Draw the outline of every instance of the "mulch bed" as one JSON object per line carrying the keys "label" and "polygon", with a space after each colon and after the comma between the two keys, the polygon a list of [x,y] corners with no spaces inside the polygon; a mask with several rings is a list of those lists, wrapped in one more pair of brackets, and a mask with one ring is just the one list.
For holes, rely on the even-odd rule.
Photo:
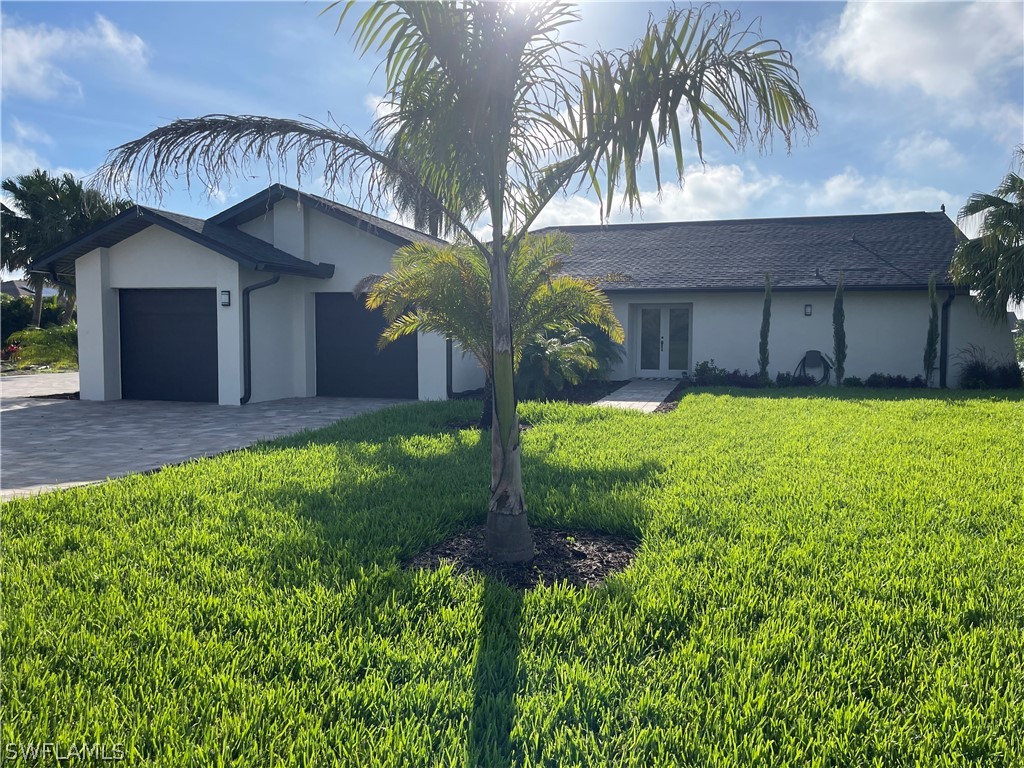
{"label": "mulch bed", "polygon": [[80,400],[80,393],[76,391],[71,393],[62,393],[39,395],[29,396],[30,398],[37,399],[49,399],[72,400]]}
{"label": "mulch bed", "polygon": [[[458,431],[472,429],[479,429],[480,425],[479,418],[473,419],[454,419],[445,423],[445,428],[452,431]],[[519,424],[519,431],[521,433],[533,428],[533,424],[521,418]]]}
{"label": "mulch bed", "polygon": [[668,413],[674,411],[678,406],[679,402],[682,398],[685,391],[690,385],[686,380],[683,380],[667,395],[664,401],[655,409],[654,413]]}
{"label": "mulch bed", "polygon": [[577,586],[599,587],[610,575],[628,567],[635,555],[636,541],[624,536],[583,531],[573,531],[532,528],[536,555],[531,562],[523,564],[497,563],[487,554],[485,544],[485,527],[481,525],[466,530],[420,553],[405,565],[409,569],[437,569],[443,561],[452,562],[459,573],[475,572],[501,580],[513,588],[528,589],[540,584],[564,582]]}

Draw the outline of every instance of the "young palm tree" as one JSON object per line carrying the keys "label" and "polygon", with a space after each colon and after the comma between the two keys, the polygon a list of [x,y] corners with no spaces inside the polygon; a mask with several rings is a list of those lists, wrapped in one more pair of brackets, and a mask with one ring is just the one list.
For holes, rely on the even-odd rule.
{"label": "young palm tree", "polygon": [[[978,298],[984,313],[995,320],[1006,318],[1008,301],[1024,302],[1024,181],[1019,174],[1010,171],[993,194],[979,193],[972,194],[957,216],[960,222],[978,216],[982,217],[979,237],[960,242],[955,250],[950,273],[956,283],[968,285],[978,292]],[[1024,167],[1024,145],[1019,145],[1015,152],[1018,167]]]}
{"label": "young palm tree", "polygon": [[[418,243],[401,248],[394,257],[392,271],[382,276],[370,276],[357,286],[357,293],[367,292],[366,308],[382,310],[388,323],[380,338],[379,347],[416,332],[435,332],[455,341],[479,361],[490,389],[494,368],[490,271],[485,255],[472,245],[437,246]],[[562,232],[526,236],[508,262],[508,302],[512,334],[513,371],[518,369],[524,348],[540,334],[590,324],[605,332],[613,341],[622,342],[625,336],[608,298],[593,282],[561,274],[561,256],[571,252],[572,240]],[[489,427],[491,402],[488,396],[481,424]]]}
{"label": "young palm tree", "polygon": [[[131,206],[130,200],[109,200],[96,190],[86,188],[69,173],[59,176],[51,176],[45,171],[37,169],[30,173],[2,181],[2,188],[11,198],[14,209],[0,203],[3,222],[2,241],[2,260],[4,269],[11,271],[25,269],[34,258],[61,243],[86,231],[97,223]],[[27,280],[35,292],[32,323],[36,326],[40,325],[42,308],[42,293],[46,281],[43,275],[28,273]],[[68,286],[59,286],[65,303],[64,321],[69,320],[74,303],[73,294]]]}
{"label": "young palm tree", "polygon": [[[114,150],[101,174],[113,187],[159,190],[167,178],[181,173],[213,184],[238,167],[291,161],[308,174],[317,163],[329,187],[358,176],[371,203],[380,200],[397,176],[417,188],[448,215],[460,233],[486,258],[491,291],[493,402],[491,496],[488,508],[488,549],[497,560],[522,561],[534,556],[521,481],[519,433],[514,385],[514,332],[509,290],[509,263],[544,205],[574,181],[595,188],[607,216],[620,190],[630,210],[640,205],[639,166],[649,159],[657,188],[661,188],[660,146],[671,145],[677,179],[684,171],[682,136],[686,118],[700,158],[707,127],[734,148],[752,141],[765,150],[778,134],[789,148],[798,129],[814,130],[816,123],[788,51],[727,12],[671,9],[661,23],[650,20],[644,37],[630,50],[599,52],[570,64],[577,48],[561,34],[578,16],[571,6],[554,2],[372,2],[353,27],[357,50],[383,54],[389,111],[377,118],[366,140],[336,125],[264,117],[214,115],[175,122]],[[489,234],[479,239],[461,214],[478,191],[482,194]],[[348,1],[341,11],[340,27],[355,4]],[[399,160],[417,157],[411,169]]]}

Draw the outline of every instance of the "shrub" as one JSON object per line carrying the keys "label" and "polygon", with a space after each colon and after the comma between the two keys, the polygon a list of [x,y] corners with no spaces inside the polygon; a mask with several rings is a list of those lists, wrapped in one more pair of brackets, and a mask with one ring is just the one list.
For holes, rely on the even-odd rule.
{"label": "shrub", "polygon": [[524,346],[516,378],[517,397],[521,399],[542,399],[554,396],[561,392],[569,385],[576,385],[589,381],[607,379],[616,363],[623,358],[622,346],[596,325],[585,324],[579,329],[572,327],[546,334],[537,333],[531,342]]}
{"label": "shrub", "polygon": [[769,356],[769,338],[772,295],[770,274],[765,274],[765,290],[762,321],[760,330],[759,353],[759,376],[763,383],[767,384],[769,380],[768,376]]}
{"label": "shrub", "polygon": [[[864,386],[874,388],[896,388],[901,389],[919,385],[914,384],[905,376],[900,374],[894,375],[875,372],[868,376],[864,382]],[[920,386],[924,386],[923,377],[915,377],[915,380],[921,382]]]}
{"label": "shrub", "polygon": [[[3,342],[5,346],[10,336],[31,327],[33,301],[32,297],[18,297],[4,296],[0,305],[0,325],[3,335]],[[45,328],[60,325],[64,310],[55,296],[44,299],[42,306],[41,327]]]}
{"label": "shrub", "polygon": [[928,388],[928,383],[925,377],[919,374],[920,375],[916,375],[911,379],[909,384],[910,388]]}
{"label": "shrub", "polygon": [[844,295],[844,277],[841,271],[835,293],[833,313],[834,350],[834,360],[833,365],[837,385],[842,385],[845,373],[845,362],[847,355],[848,346],[846,341],[845,326]]}
{"label": "shrub", "polygon": [[12,335],[9,341],[18,345],[17,359],[20,366],[46,366],[61,369],[76,368],[78,363],[77,324],[73,323],[66,325],[40,329],[34,328],[24,330]]}
{"label": "shrub", "polygon": [[750,374],[745,371],[741,372],[738,368],[726,375],[725,380],[725,385],[746,388],[763,388],[767,383],[766,378],[762,378],[759,374]]}
{"label": "shrub", "polygon": [[714,360],[712,359],[708,361],[703,361],[696,364],[692,378],[695,385],[702,386],[708,386],[721,385],[725,384],[728,373],[726,369],[716,366]]}
{"label": "shrub", "polygon": [[1024,384],[1020,367],[1014,362],[1009,362],[994,366],[992,370],[991,378],[994,387],[1011,389],[1016,388],[1021,388]]}
{"label": "shrub", "polygon": [[817,380],[812,376],[805,374],[799,374],[795,375],[787,372],[778,372],[776,379],[776,385],[780,387],[804,387],[817,385]]}
{"label": "shrub", "polygon": [[965,350],[961,350],[958,356],[965,360],[960,366],[960,376],[959,381],[960,387],[964,389],[1017,388],[1023,387],[1020,367],[1014,362],[1008,362],[1000,363],[988,357],[984,350],[972,345]]}
{"label": "shrub", "polygon": [[864,387],[864,382],[861,378],[854,376],[844,377],[842,384],[848,387]]}
{"label": "shrub", "polygon": [[696,386],[728,386],[744,388],[763,388],[770,385],[770,380],[763,378],[757,373],[752,374],[738,369],[730,371],[715,365],[714,359],[698,363],[695,367],[691,379]]}

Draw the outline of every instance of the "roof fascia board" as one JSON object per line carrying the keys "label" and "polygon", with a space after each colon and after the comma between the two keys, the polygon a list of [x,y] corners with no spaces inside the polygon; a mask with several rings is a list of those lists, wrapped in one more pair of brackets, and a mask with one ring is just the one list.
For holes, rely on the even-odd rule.
{"label": "roof fascia board", "polygon": [[409,245],[412,241],[369,223],[354,215],[325,204],[305,193],[283,185],[276,184],[263,191],[210,218],[208,222],[221,225],[236,226],[254,219],[269,212],[277,203],[286,198],[291,199],[362,231],[400,246]]}
{"label": "roof fascia board", "polygon": [[54,248],[31,262],[29,271],[45,271],[50,264],[57,261],[68,252],[82,243],[127,220],[138,218],[145,219],[144,213],[146,209],[135,205],[104,221],[97,224],[81,235]]}

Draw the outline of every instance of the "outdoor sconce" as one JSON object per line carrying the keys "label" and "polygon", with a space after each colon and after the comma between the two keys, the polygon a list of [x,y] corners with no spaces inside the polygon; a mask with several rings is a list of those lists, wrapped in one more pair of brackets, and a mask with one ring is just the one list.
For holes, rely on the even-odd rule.
{"label": "outdoor sconce", "polygon": [[231,295],[229,290],[222,290],[220,293],[220,305],[224,307],[229,307],[231,304]]}
{"label": "outdoor sconce", "polygon": [[805,304],[804,307],[804,315],[807,316],[811,316],[812,314],[812,305],[810,304]]}

